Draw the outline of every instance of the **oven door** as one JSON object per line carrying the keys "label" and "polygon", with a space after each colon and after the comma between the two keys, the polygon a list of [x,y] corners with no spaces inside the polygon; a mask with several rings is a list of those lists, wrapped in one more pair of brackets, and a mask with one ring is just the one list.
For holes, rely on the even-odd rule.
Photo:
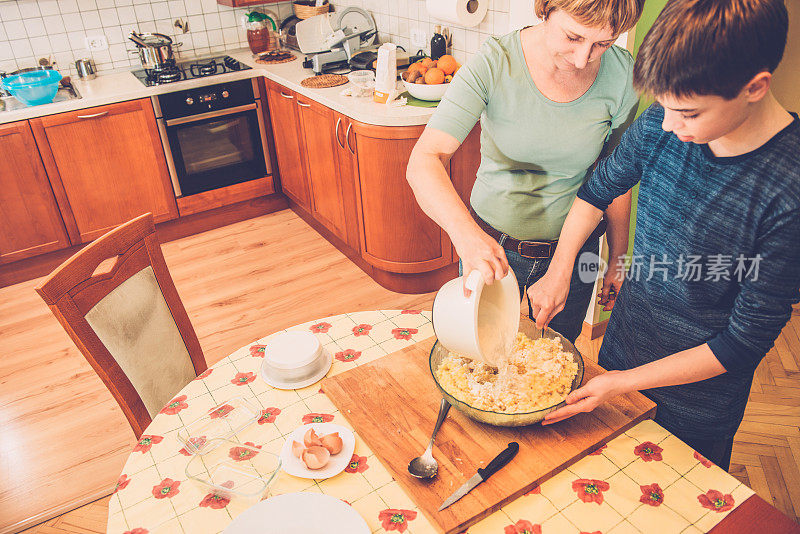
{"label": "oven door", "polygon": [[177,180],[176,195],[187,196],[251,180],[265,177],[269,172],[265,152],[263,123],[257,102],[238,107],[167,120],[162,119],[172,158],[170,170],[174,172],[173,182]]}

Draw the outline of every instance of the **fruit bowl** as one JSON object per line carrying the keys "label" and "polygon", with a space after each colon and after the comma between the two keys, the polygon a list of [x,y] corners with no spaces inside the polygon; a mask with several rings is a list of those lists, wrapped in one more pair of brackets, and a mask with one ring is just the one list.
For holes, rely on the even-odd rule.
{"label": "fruit bowl", "polygon": [[449,85],[446,83],[434,85],[430,85],[411,83],[407,82],[402,76],[401,78],[406,89],[410,95],[420,100],[431,101],[438,101],[442,99]]}

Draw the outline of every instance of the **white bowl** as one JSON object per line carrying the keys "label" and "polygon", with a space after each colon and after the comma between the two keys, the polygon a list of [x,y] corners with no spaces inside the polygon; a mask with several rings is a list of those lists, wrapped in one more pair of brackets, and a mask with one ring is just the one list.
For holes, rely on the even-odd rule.
{"label": "white bowl", "polygon": [[442,99],[449,85],[448,83],[433,85],[410,83],[401,77],[401,79],[407,91],[414,97],[420,100],[433,101],[438,101]]}
{"label": "white bowl", "polygon": [[280,389],[297,389],[311,385],[325,376],[332,365],[331,355],[324,349],[316,336],[312,332],[290,331],[276,335],[267,342],[264,351],[264,360],[261,366],[261,377],[267,384]]}

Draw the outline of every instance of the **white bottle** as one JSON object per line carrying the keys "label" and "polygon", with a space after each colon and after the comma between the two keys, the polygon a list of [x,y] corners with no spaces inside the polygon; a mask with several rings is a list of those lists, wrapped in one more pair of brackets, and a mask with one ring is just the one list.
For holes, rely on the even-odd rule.
{"label": "white bottle", "polygon": [[378,53],[374,94],[374,102],[383,103],[391,102],[397,96],[397,48],[395,44],[391,43],[385,43],[380,46]]}

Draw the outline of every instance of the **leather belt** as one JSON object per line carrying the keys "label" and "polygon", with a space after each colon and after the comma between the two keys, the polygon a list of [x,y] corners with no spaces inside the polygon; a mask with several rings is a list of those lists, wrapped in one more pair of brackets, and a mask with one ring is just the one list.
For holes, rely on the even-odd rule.
{"label": "leather belt", "polygon": [[[522,240],[518,240],[496,229],[484,221],[473,210],[469,210],[471,214],[480,228],[499,243],[505,250],[515,252],[521,256],[530,259],[551,259],[555,252],[558,240],[544,241]],[[602,219],[591,235],[587,238],[587,242],[592,239],[597,239],[604,234],[607,226],[605,219]]]}

